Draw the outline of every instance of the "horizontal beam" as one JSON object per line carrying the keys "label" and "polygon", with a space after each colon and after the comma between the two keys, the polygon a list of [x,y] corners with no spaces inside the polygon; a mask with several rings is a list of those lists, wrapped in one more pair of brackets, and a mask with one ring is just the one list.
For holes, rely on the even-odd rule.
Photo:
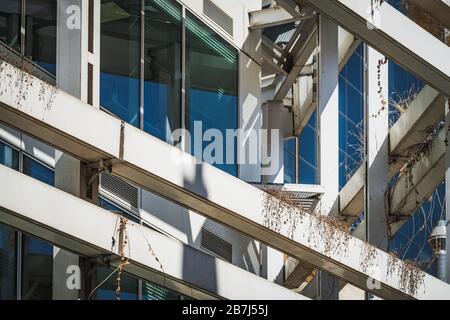
{"label": "horizontal beam", "polygon": [[379,23],[376,28],[368,27],[371,20],[371,0],[330,0],[326,1],[320,0],[306,0],[309,4],[335,21],[341,26],[360,38],[372,47],[416,75],[438,91],[450,97],[450,65],[447,60],[450,55],[450,48],[391,6],[386,1],[381,5]]}
{"label": "horizontal beam", "polygon": [[[392,178],[406,162],[410,147],[424,141],[427,129],[435,127],[438,123],[444,119],[444,107],[445,97],[429,86],[425,86],[419,93],[415,99],[411,102],[406,110],[392,127],[389,134],[390,144],[390,157],[392,161],[389,165],[389,177]],[[363,199],[364,175],[364,167],[361,166],[340,192],[340,201],[341,215],[349,217],[358,217],[364,207]]]}
{"label": "horizontal beam", "polygon": [[[442,129],[431,146],[429,154],[426,155],[410,169],[410,173],[401,175],[398,182],[390,192],[391,202],[390,217],[391,221],[390,226],[390,232],[391,236],[395,234],[408,219],[433,193],[443,180],[445,175],[445,154],[446,148],[445,138],[446,130]],[[362,239],[365,234],[365,220],[351,233],[356,237]],[[363,205],[362,200],[357,202],[353,201],[359,205]]]}
{"label": "horizontal beam", "polygon": [[276,7],[254,11],[249,13],[250,20],[249,27],[251,29],[261,29],[281,25],[313,18],[315,16],[309,15],[298,15],[294,16],[294,17],[281,7]]}
{"label": "horizontal beam", "polygon": [[292,17],[298,17],[302,14],[297,10],[297,5],[295,1],[296,0],[276,0],[277,5],[278,5],[288,12]]}
{"label": "horizontal beam", "polygon": [[[133,275],[163,286],[195,299],[277,299],[302,300],[306,298],[289,290],[228,263],[150,229],[128,221],[126,231],[129,247],[125,254],[130,261],[124,270]],[[0,165],[0,180],[8,183],[8,188],[0,189],[0,222],[50,242],[85,258],[106,257],[114,265],[120,260],[118,244],[112,245],[111,237],[118,239],[119,235],[114,233],[118,228],[118,215],[105,210],[8,168]]]}
{"label": "horizontal beam", "polygon": [[355,218],[359,216],[364,209],[364,194],[365,174],[366,170],[364,165],[361,165],[357,171],[353,175],[340,192],[340,214],[344,217],[351,217]]}
{"label": "horizontal beam", "polygon": [[423,142],[427,136],[427,132],[432,128],[436,127],[439,122],[444,121],[445,101],[445,97],[441,94],[429,86],[425,86],[409,105],[407,109],[392,127],[389,134],[390,144],[390,155],[392,162],[389,169],[391,178],[404,165],[410,152],[410,147]]}
{"label": "horizontal beam", "polygon": [[[405,263],[351,236],[319,217],[290,206],[260,190],[206,163],[199,163],[190,155],[68,95],[30,76],[26,78],[28,86],[25,96],[22,87],[14,85],[22,82],[23,72],[3,62],[0,77],[0,120],[86,162],[104,156],[102,160],[109,162],[113,173],[171,201],[245,234],[294,258],[305,261],[344,280],[385,299],[441,299],[450,298],[450,285],[443,282],[417,269],[408,267]],[[380,288],[367,287],[367,281],[374,277],[380,284]],[[403,281],[410,275],[421,280],[412,285]],[[287,223],[283,225],[281,218],[285,217]]]}
{"label": "horizontal beam", "polygon": [[450,6],[445,3],[444,0],[413,0],[413,2],[419,6],[427,11],[431,15],[441,24],[446,28],[450,30]]}
{"label": "horizontal beam", "polygon": [[399,180],[391,193],[391,215],[397,215],[403,220],[391,226],[391,231],[393,235],[400,227],[406,218],[412,214],[424,201],[430,197],[445,177],[445,153],[447,149],[446,142],[447,129],[443,127],[433,141],[427,154],[424,154],[422,158],[411,168],[408,174],[406,172],[400,176]]}

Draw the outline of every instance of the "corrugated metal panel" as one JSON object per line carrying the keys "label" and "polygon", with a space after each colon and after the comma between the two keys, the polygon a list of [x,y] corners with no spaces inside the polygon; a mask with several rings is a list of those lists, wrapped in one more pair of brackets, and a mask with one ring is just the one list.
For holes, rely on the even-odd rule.
{"label": "corrugated metal panel", "polygon": [[233,36],[233,18],[226,14],[226,13],[210,0],[204,0],[203,3],[203,13],[208,17],[214,21],[216,23],[225,31],[232,36]]}
{"label": "corrugated metal panel", "polygon": [[232,261],[232,245],[215,235],[209,231],[203,228],[201,234],[201,246],[211,252],[227,261],[231,263]]}

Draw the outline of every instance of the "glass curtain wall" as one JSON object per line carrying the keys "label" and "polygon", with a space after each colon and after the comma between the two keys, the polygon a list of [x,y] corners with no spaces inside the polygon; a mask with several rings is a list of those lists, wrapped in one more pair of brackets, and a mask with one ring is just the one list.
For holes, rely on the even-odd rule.
{"label": "glass curtain wall", "polygon": [[21,52],[21,37],[20,33],[21,23],[21,0],[0,0],[0,40],[7,45],[16,51]]}
{"label": "glass curtain wall", "polygon": [[287,139],[284,143],[284,177],[285,183],[314,184],[318,184],[318,175],[317,164],[318,160],[317,153],[318,141],[317,120],[317,110],[311,116],[311,117],[307,124],[298,138]]}
{"label": "glass curtain wall", "polygon": [[35,62],[52,75],[56,75],[56,28],[57,0],[27,0],[23,1],[17,0],[0,0],[0,40],[14,50]]}
{"label": "glass curtain wall", "polygon": [[339,168],[339,180],[340,190],[344,187],[347,182],[358,169],[363,162],[364,158],[364,44],[361,44],[341,71],[339,77]]}
{"label": "glass curtain wall", "polygon": [[[207,27],[191,14],[187,12],[186,19],[186,91],[187,129],[191,134],[191,138],[196,140],[191,142],[191,153],[199,159],[203,155],[197,154],[199,150],[203,151],[208,144],[212,142],[224,151],[221,155],[217,149],[210,155],[223,163],[214,163],[217,167],[232,175],[237,175],[236,156],[236,141],[215,141],[204,141],[202,148],[194,148],[200,138],[194,135],[196,123],[201,123],[203,135],[209,129],[216,129],[220,131],[222,137],[226,137],[226,129],[237,129],[238,69],[238,60],[237,51],[230,45],[225,42],[213,31]],[[225,159],[230,156],[229,153],[234,154],[234,164],[225,164]]]}
{"label": "glass curtain wall", "polygon": [[[238,123],[238,51],[229,44],[188,11],[183,19],[183,7],[175,0],[145,0],[121,1],[102,0],[101,53],[101,106],[116,116],[164,141],[174,145],[181,142],[173,139],[172,134],[175,130],[184,127],[194,136],[194,122],[202,121],[202,133],[211,128],[217,129],[225,136],[226,129],[237,129]],[[231,174],[237,175],[237,165],[223,163],[227,155],[236,157],[236,146],[221,140],[224,154],[214,165]],[[207,144],[203,142],[196,155],[190,147],[194,155],[201,157]],[[203,136],[191,138],[201,142]],[[212,157],[217,156],[213,150]],[[188,145],[194,146],[191,140]]]}

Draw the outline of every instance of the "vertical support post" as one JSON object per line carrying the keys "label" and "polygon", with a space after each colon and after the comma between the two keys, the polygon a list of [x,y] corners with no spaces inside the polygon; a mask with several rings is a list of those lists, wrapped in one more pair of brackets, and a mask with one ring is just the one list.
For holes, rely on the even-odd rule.
{"label": "vertical support post", "polygon": [[[282,109],[284,106],[282,102],[274,101],[270,101],[262,105],[263,113],[263,127],[267,133],[267,139],[262,138],[262,157],[263,169],[262,182],[268,184],[284,184],[284,157],[283,142],[284,142],[282,129],[283,125]],[[284,255],[280,252],[262,244],[263,266],[263,276],[270,281],[280,284],[284,281]],[[278,134],[272,134],[272,130],[278,130]]]}
{"label": "vertical support post", "polygon": [[[263,183],[272,184],[284,184],[284,158],[283,145],[284,141],[282,129],[283,123],[282,109],[284,106],[282,102],[274,101],[269,101],[263,105],[263,127],[266,131],[267,139],[262,139],[262,149],[263,147],[262,162],[263,170],[262,177]],[[276,130],[278,130],[278,134],[276,134]]]}
{"label": "vertical support post", "polygon": [[[92,0],[60,0],[57,4],[57,84],[59,88],[86,102],[98,107],[99,103],[99,54],[100,2]],[[57,151],[55,170],[55,187],[56,187],[78,197],[96,202],[98,198],[98,180],[87,185],[92,172],[86,165],[68,155]],[[74,300],[79,298],[82,288],[76,285],[81,283],[80,264],[79,257],[60,248],[54,247],[53,272],[53,299],[64,300]]]}
{"label": "vertical support post", "polygon": [[[320,184],[326,189],[318,207],[319,213],[325,215],[334,216],[338,214],[339,172],[339,112],[338,81],[339,77],[338,40],[338,25],[323,15],[319,15],[319,82],[318,86],[319,98],[319,135],[320,139],[319,156],[319,170]],[[334,277],[325,272],[321,271],[319,277],[318,295],[320,299],[327,300],[338,300],[339,281]]]}
{"label": "vertical support post", "polygon": [[366,120],[366,166],[365,203],[366,231],[366,241],[384,251],[388,251],[388,236],[386,190],[388,184],[389,156],[389,142],[388,138],[389,130],[388,87],[388,65],[385,61],[385,57],[374,49],[366,46],[366,83],[367,111],[365,116]]}

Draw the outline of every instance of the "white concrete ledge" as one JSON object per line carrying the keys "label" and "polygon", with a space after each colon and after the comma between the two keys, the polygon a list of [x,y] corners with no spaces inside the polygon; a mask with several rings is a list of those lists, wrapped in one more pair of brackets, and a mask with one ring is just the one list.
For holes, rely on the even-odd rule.
{"label": "white concrete ledge", "polygon": [[371,0],[305,0],[311,5],[334,20],[341,26],[357,36],[374,48],[418,76],[433,87],[450,97],[450,65],[447,60],[450,55],[450,48],[391,6],[385,1],[381,6],[379,22],[374,29],[368,27],[368,21],[372,20],[371,13]]}
{"label": "white concrete ledge", "polygon": [[[126,229],[129,246],[125,253],[131,263],[124,269],[129,273],[196,299],[246,299],[303,300],[307,298],[228,263],[142,226],[129,222]],[[0,181],[7,181],[8,188],[0,188],[0,222],[24,231],[84,257],[93,257],[114,255],[113,266],[118,260],[118,235],[114,233],[118,228],[118,216],[59,190],[0,165]],[[150,251],[148,243],[162,264],[160,265]],[[112,246],[112,237],[116,238],[116,244]]]}
{"label": "white concrete ledge", "polygon": [[[307,262],[363,289],[373,291],[375,295],[388,299],[441,299],[450,298],[450,285],[392,258],[388,254],[344,233],[316,216],[303,213],[272,198],[262,191],[205,163],[193,164],[193,157],[129,125],[122,123],[104,112],[94,109],[62,92],[56,92],[52,103],[40,103],[39,97],[43,93],[46,98],[54,90],[33,77],[27,79],[32,83],[25,98],[16,103],[15,98],[20,91],[20,87],[4,85],[11,74],[13,84],[20,80],[21,74],[11,66],[2,64],[3,71],[0,75],[0,119],[29,134],[33,135],[63,151],[76,156],[83,161],[92,161],[102,156],[111,159],[112,172],[172,201],[239,231],[293,257]],[[367,281],[373,278],[380,282],[380,289],[368,288]],[[411,277],[420,281],[407,282]]]}

